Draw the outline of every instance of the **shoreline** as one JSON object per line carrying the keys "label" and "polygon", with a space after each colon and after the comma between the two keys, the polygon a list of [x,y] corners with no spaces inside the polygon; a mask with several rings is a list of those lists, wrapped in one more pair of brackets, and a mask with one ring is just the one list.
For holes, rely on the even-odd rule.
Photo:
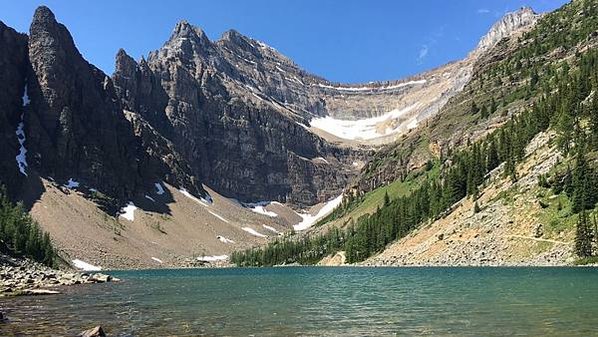
{"label": "shoreline", "polygon": [[354,264],[322,265],[301,265],[297,264],[266,266],[256,266],[240,267],[230,264],[225,265],[221,264],[187,267],[145,268],[113,269],[102,272],[96,272],[80,271],[72,269],[54,269],[25,258],[13,257],[0,253],[0,297],[44,295],[60,294],[63,287],[84,284],[92,284],[110,282],[117,282],[122,281],[108,273],[171,270],[222,269],[247,269],[270,268],[386,268],[436,268],[457,269],[482,268],[597,268],[598,264],[589,264],[581,265],[569,263],[557,264],[526,264],[522,263],[502,264],[407,264],[401,265],[358,263]]}
{"label": "shoreline", "polygon": [[121,280],[108,274],[96,272],[88,272],[72,270],[64,270],[51,268],[27,258],[14,257],[3,254],[0,254],[0,297],[4,297],[30,295],[45,295],[60,294],[60,287],[84,284],[92,284],[110,282],[117,282]]}

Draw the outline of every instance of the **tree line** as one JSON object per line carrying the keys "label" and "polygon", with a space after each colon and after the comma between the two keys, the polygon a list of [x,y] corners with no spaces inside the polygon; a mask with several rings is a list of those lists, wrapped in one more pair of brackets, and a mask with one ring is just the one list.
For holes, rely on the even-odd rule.
{"label": "tree line", "polygon": [[54,267],[56,254],[52,244],[50,236],[47,232],[43,232],[38,223],[33,220],[21,203],[13,204],[8,197],[4,188],[0,186],[0,241],[8,252],[13,255],[29,257],[48,266]]}

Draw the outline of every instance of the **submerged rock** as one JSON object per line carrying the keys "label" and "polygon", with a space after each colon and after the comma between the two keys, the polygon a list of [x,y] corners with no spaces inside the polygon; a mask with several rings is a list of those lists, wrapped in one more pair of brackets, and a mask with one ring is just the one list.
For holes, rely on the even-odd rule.
{"label": "submerged rock", "polygon": [[79,337],[106,337],[106,335],[101,326],[97,326],[93,328],[82,332],[82,333],[77,336]]}

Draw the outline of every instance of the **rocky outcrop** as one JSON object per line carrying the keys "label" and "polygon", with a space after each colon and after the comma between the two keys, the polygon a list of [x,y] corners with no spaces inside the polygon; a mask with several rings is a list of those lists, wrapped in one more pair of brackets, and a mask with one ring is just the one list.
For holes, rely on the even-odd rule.
{"label": "rocky outcrop", "polygon": [[41,264],[25,258],[12,257],[4,254],[0,254],[0,296],[31,295],[39,295],[54,294],[58,293],[55,288],[61,286],[110,282],[119,280],[109,275],[98,273],[81,273],[65,270],[59,270],[47,267]]}
{"label": "rocky outcrop", "polygon": [[508,13],[492,26],[488,33],[480,40],[476,48],[472,53],[477,54],[483,53],[489,50],[501,40],[511,35],[515,32],[522,28],[531,26],[541,17],[529,7],[524,7],[519,10],[514,12]]}

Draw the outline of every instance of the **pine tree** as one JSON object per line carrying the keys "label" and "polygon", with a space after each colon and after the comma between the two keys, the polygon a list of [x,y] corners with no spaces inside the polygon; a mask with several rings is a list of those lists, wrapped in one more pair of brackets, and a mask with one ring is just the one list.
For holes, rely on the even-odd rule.
{"label": "pine tree", "polygon": [[572,173],[571,190],[572,210],[576,213],[588,209],[593,209],[597,201],[595,174],[590,166],[589,166],[585,157],[585,146],[579,144],[575,167]]}
{"label": "pine tree", "polygon": [[556,128],[559,136],[557,140],[559,147],[563,152],[566,156],[569,153],[572,140],[573,140],[574,123],[574,119],[566,103],[562,103]]}
{"label": "pine tree", "polygon": [[592,103],[589,110],[590,122],[590,136],[591,134],[590,144],[593,149],[598,149],[598,89],[595,89],[593,96]]}
{"label": "pine tree", "polygon": [[586,211],[582,211],[579,216],[576,228],[575,245],[575,250],[576,254],[580,257],[587,257],[592,256],[592,230],[589,223],[588,218]]}
{"label": "pine tree", "polygon": [[470,112],[472,115],[478,113],[479,109],[479,108],[474,100],[473,102],[472,100],[472,103],[470,107]]}
{"label": "pine tree", "polygon": [[489,115],[488,108],[487,110],[486,106],[482,106],[481,111],[480,109],[481,118],[486,119]]}
{"label": "pine tree", "polygon": [[488,150],[487,148],[486,171],[490,171],[499,166],[499,159],[496,144],[493,137],[489,140]]}
{"label": "pine tree", "polygon": [[490,105],[489,114],[491,114],[495,113],[497,109],[497,105],[495,100],[494,97],[492,97]]}

